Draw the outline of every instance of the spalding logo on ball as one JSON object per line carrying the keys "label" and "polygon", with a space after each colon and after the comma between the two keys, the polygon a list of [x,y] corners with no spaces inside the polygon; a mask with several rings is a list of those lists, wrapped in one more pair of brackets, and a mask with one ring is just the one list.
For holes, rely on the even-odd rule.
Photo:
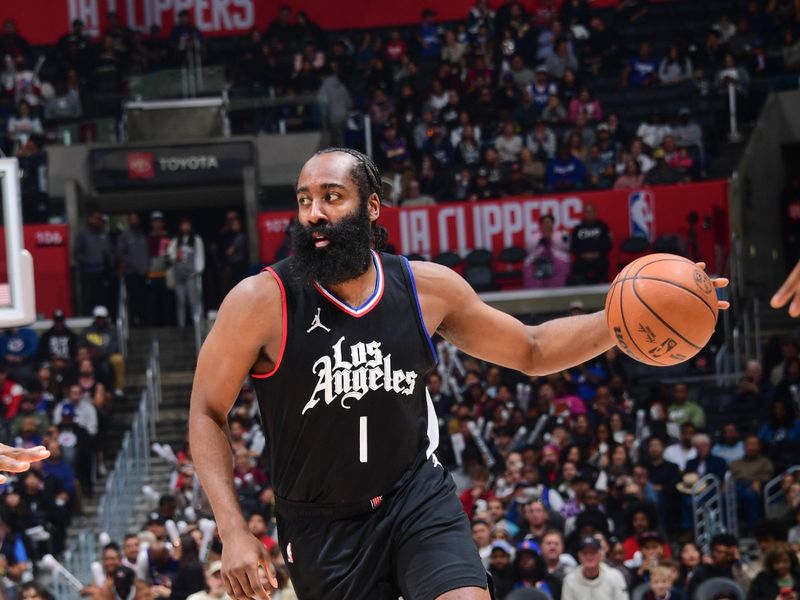
{"label": "spalding logo on ball", "polygon": [[607,294],[605,306],[608,328],[619,348],[636,360],[652,366],[671,366],[685,361],[694,356],[707,344],[715,329],[718,313],[716,289],[708,275],[688,259],[676,255],[660,253],[646,256],[629,263],[613,281]]}

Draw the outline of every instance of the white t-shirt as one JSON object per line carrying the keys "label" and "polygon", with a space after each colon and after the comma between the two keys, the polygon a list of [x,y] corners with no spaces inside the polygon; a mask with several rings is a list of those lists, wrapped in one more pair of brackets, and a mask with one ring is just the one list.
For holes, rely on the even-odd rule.
{"label": "white t-shirt", "polygon": [[628,600],[628,593],[624,577],[618,570],[601,563],[599,576],[591,580],[584,577],[582,568],[576,568],[565,577],[562,590],[561,600],[585,600],[589,598],[593,600]]}
{"label": "white t-shirt", "polygon": [[664,459],[678,465],[681,471],[685,470],[688,461],[696,457],[696,449],[693,447],[686,449],[678,443],[676,443],[667,447],[664,451]]}

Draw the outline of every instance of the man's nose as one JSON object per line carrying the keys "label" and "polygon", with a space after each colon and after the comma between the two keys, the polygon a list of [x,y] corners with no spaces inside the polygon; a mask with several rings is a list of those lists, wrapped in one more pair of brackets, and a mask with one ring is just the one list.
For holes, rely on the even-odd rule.
{"label": "man's nose", "polygon": [[309,220],[314,223],[327,222],[328,220],[324,210],[323,203],[319,200],[316,199],[312,201],[310,209]]}

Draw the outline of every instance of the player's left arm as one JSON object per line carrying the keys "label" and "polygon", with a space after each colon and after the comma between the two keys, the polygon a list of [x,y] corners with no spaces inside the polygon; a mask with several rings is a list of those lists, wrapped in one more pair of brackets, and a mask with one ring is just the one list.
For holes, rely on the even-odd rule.
{"label": "player's left arm", "polygon": [[[464,352],[480,359],[488,361],[532,375],[544,375],[564,370],[587,361],[612,347],[614,342],[608,330],[604,311],[555,319],[536,326],[526,326],[515,318],[484,303],[464,279],[448,268],[432,263],[413,262],[412,267],[417,285],[424,319],[429,333],[437,332]],[[721,287],[727,286],[727,280],[717,279],[714,286]],[[720,302],[720,308],[727,308],[727,302]]]}

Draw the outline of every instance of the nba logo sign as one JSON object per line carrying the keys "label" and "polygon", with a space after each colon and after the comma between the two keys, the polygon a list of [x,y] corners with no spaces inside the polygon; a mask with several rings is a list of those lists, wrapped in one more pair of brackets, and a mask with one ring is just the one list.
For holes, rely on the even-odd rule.
{"label": "nba logo sign", "polygon": [[638,191],[629,195],[629,211],[630,237],[642,237],[652,243],[655,238],[655,197],[648,191]]}
{"label": "nba logo sign", "polygon": [[151,179],[155,177],[154,160],[153,152],[131,152],[127,154],[128,174],[128,179]]}

